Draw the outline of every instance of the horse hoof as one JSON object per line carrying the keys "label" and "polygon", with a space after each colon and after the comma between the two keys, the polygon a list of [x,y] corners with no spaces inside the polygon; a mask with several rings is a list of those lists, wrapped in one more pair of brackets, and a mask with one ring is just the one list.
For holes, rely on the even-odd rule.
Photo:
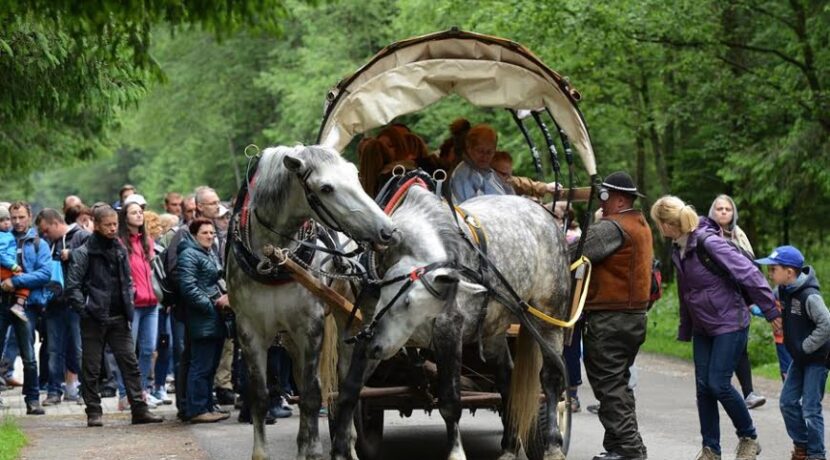
{"label": "horse hoof", "polygon": [[262,451],[257,451],[252,454],[252,460],[268,460],[268,457],[266,453]]}
{"label": "horse hoof", "polygon": [[510,452],[505,452],[497,459],[500,460],[516,460],[516,455]]}
{"label": "horse hoof", "polygon": [[564,453],[558,448],[555,449],[555,450],[548,452],[544,455],[543,460],[566,460],[566,457]]}

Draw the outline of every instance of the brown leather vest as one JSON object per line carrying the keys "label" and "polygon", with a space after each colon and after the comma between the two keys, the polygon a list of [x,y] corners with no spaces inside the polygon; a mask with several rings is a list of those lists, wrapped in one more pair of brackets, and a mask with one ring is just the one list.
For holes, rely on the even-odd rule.
{"label": "brown leather vest", "polygon": [[624,240],[622,246],[615,252],[594,266],[585,309],[591,311],[620,311],[625,310],[638,311],[647,309],[651,287],[651,272],[653,256],[652,232],[641,211],[632,210],[602,218],[614,221],[622,228]]}

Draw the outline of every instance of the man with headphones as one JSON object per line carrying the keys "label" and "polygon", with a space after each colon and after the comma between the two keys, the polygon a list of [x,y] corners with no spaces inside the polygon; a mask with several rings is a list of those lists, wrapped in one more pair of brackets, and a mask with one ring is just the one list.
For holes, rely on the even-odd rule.
{"label": "man with headphones", "polygon": [[633,208],[637,197],[642,197],[629,174],[619,171],[607,176],[599,191],[601,217],[589,227],[583,250],[593,265],[593,273],[585,308],[585,329],[583,336],[585,369],[596,398],[599,402],[599,418],[605,429],[603,444],[605,452],[595,456],[593,460],[642,460],[647,458],[647,451],[638,430],[633,390],[629,387],[630,369],[646,336],[646,312],[650,297],[653,248],[652,232],[641,210]]}

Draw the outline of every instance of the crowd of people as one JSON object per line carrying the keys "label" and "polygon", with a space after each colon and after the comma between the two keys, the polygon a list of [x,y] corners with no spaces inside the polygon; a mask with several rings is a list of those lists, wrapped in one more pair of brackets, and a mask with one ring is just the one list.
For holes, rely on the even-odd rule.
{"label": "crowd of people", "polygon": [[[0,339],[10,332],[4,346],[7,363],[19,355],[24,363],[23,389],[28,414],[44,414],[43,406],[83,400],[91,427],[102,425],[100,398],[113,383],[119,396],[119,409],[131,408],[134,424],[162,421],[149,408],[170,402],[165,385],[174,381],[179,418],[196,423],[219,421],[229,416],[219,403],[231,403],[247,380],[234,340],[233,316],[221,276],[230,212],[213,189],[201,187],[187,197],[171,192],[164,199],[164,214],[154,214],[133,187],[125,186],[114,206],[99,202],[88,208],[77,196],[66,197],[63,212],[46,208],[34,217],[28,204],[20,202],[0,204],[0,259],[4,308],[0,309]],[[761,316],[772,324],[783,383],[780,408],[794,446],[792,460],[825,459],[824,428],[821,407],[830,350],[830,314],[821,296],[816,275],[797,248],[782,245],[766,258],[756,259],[750,242],[739,226],[736,202],[724,194],[715,198],[707,216],[701,216],[679,198],[665,195],[651,206],[652,225],[634,204],[642,195],[629,174],[621,171],[606,176],[599,191],[600,209],[584,243],[584,254],[593,264],[593,277],[584,312],[565,351],[574,410],[580,410],[576,391],[581,382],[581,361],[599,406],[594,407],[605,430],[602,453],[593,460],[634,460],[647,458],[647,450],[638,428],[635,406],[633,365],[647,332],[647,312],[652,304],[654,264],[652,224],[672,245],[680,303],[679,341],[692,341],[697,403],[702,442],[699,460],[721,459],[718,403],[730,418],[739,437],[736,459],[754,460],[761,449],[749,410],[767,401],[753,390],[747,347],[750,316]],[[511,155],[498,149],[498,135],[492,127],[459,119],[450,124],[450,135],[433,154],[421,138],[402,124],[392,124],[360,142],[358,152],[361,185],[373,197],[390,177],[418,168],[430,173],[446,170],[453,199],[458,203],[483,195],[522,195],[541,200],[560,186],[513,176]],[[267,422],[291,414],[284,397],[292,392],[290,364],[284,349],[276,345],[269,351],[269,377],[273,377],[272,406]],[[568,226],[565,237],[573,249],[581,237],[571,210],[555,202],[550,208]],[[64,291],[44,304],[39,300],[54,277],[54,263],[66,274]],[[42,341],[39,367],[34,352],[35,329]],[[239,421],[251,420],[243,397]],[[738,375],[742,394],[731,385],[732,374]],[[767,265],[773,289],[758,267]],[[20,383],[7,373],[6,384]]]}
{"label": "crowd of people", "polygon": [[[0,391],[22,385],[27,415],[43,415],[50,406],[71,402],[85,405],[88,426],[103,425],[101,397],[118,397],[117,410],[130,410],[133,424],[162,422],[163,418],[150,411],[160,405],[174,403],[167,390],[175,390],[178,418],[193,423],[215,422],[229,418],[228,404],[241,405],[240,422],[249,422],[245,398],[239,398],[244,383],[240,353],[234,341],[234,319],[222,277],[224,250],[230,218],[230,203],[222,202],[213,188],[202,186],[186,197],[174,191],[165,195],[162,214],[151,211],[144,197],[125,184],[114,204],[99,202],[88,207],[78,196],[66,196],[62,210],[44,208],[35,215],[27,202],[0,203],[0,253],[2,304],[0,311]],[[290,361],[277,342],[272,353],[278,365],[272,367],[272,404],[268,416],[269,424],[292,413],[286,399],[293,391],[290,375]],[[19,355],[23,364],[23,382],[14,376],[14,363]],[[38,341],[40,354],[34,353]]]}

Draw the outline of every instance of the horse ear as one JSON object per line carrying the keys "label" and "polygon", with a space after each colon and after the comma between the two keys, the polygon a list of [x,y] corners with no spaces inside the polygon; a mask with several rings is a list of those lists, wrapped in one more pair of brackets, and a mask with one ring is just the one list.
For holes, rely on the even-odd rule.
{"label": "horse ear", "polygon": [[290,154],[286,154],[283,159],[283,163],[287,169],[295,173],[301,173],[305,168],[305,163],[303,160],[293,156]]}

